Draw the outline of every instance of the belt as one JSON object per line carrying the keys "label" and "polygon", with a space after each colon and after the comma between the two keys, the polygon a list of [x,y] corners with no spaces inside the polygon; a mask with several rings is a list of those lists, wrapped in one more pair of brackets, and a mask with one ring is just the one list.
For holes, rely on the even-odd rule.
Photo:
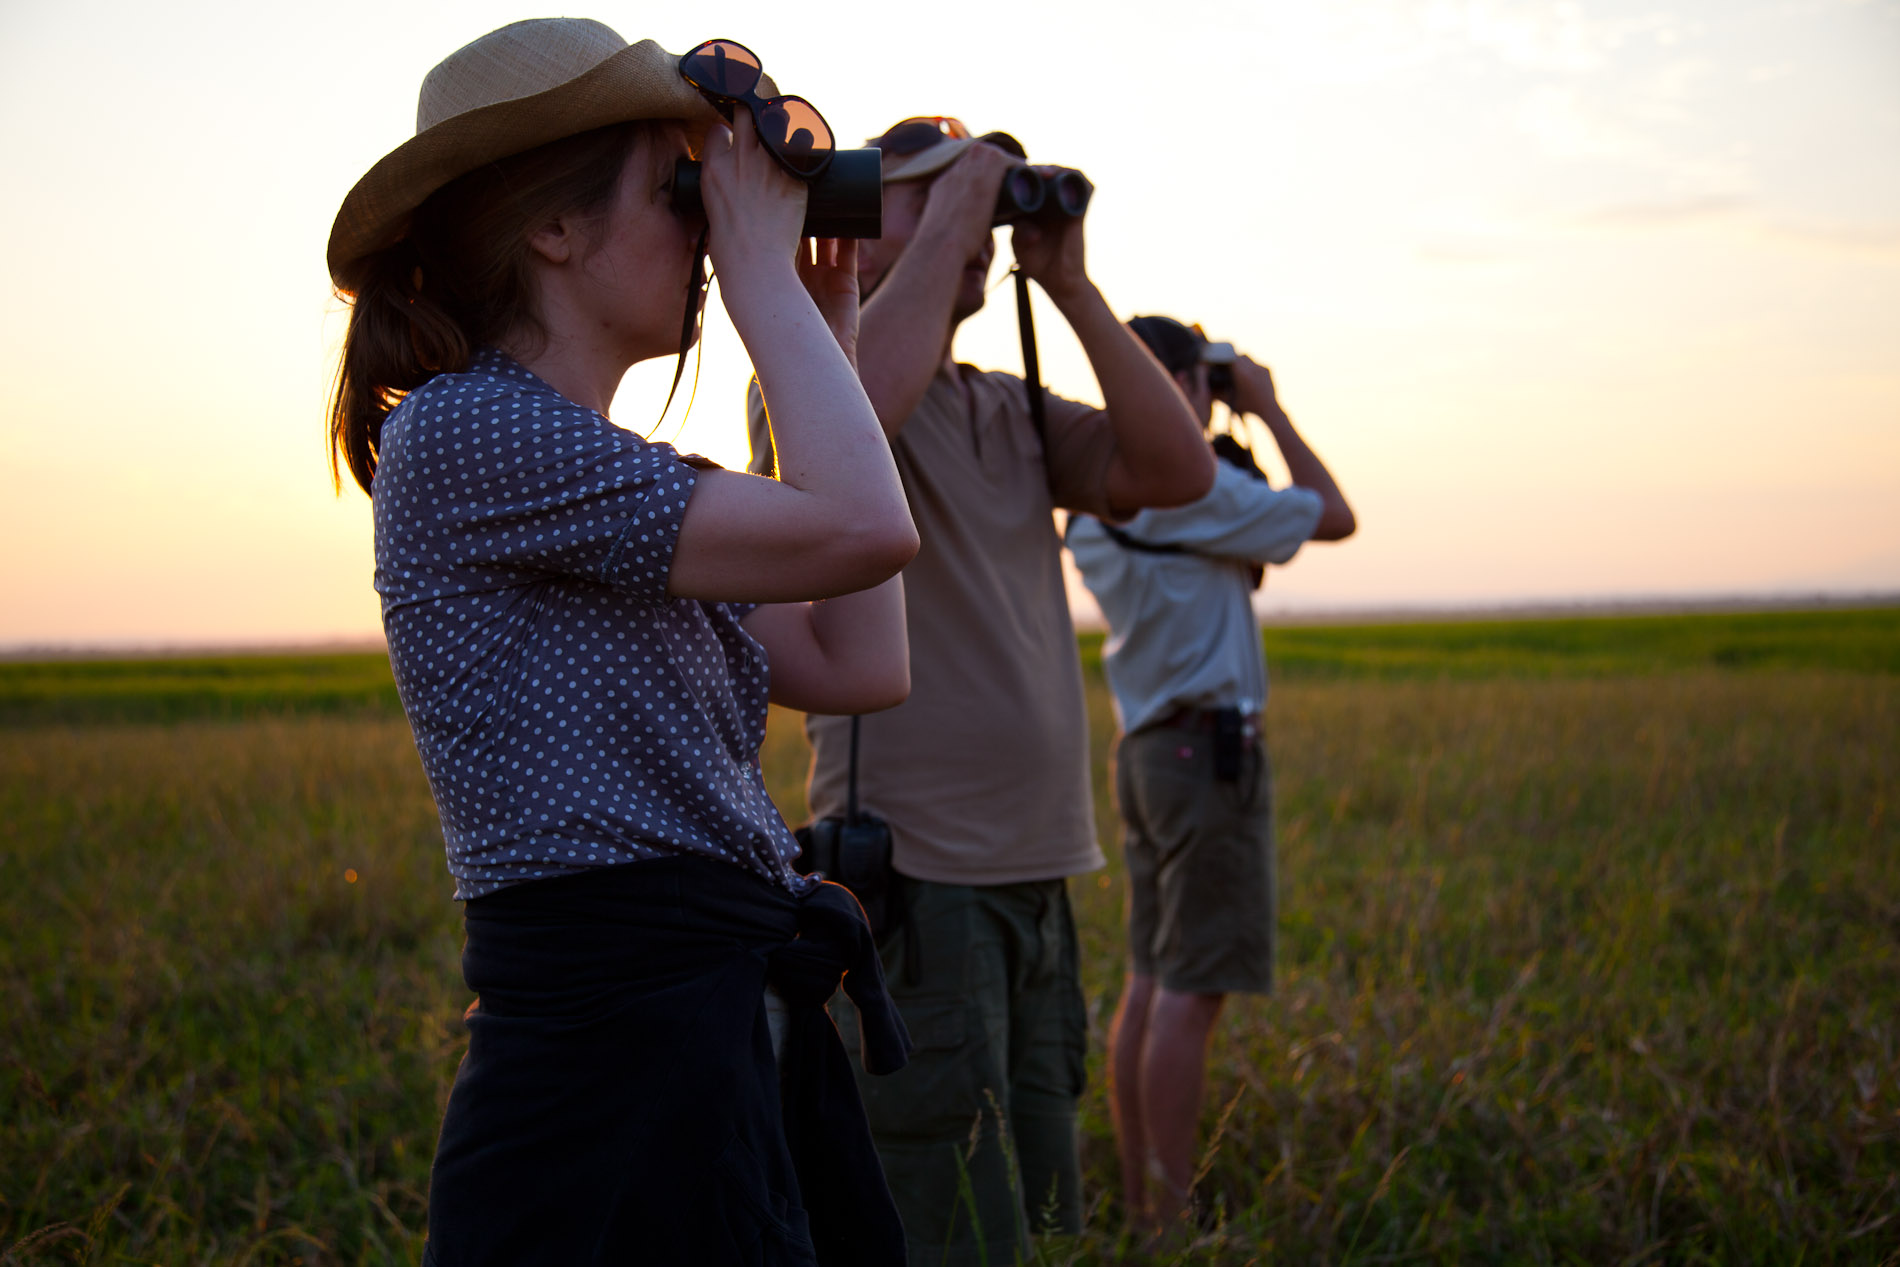
{"label": "belt", "polygon": [[[1216,733],[1220,715],[1235,710],[1189,707],[1179,707],[1141,728],[1161,727]],[[1263,715],[1258,711],[1241,716],[1243,739],[1249,743],[1256,742],[1264,732]]]}

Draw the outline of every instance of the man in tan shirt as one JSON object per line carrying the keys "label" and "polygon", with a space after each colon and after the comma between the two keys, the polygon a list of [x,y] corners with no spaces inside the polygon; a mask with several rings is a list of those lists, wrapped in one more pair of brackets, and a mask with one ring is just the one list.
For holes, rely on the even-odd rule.
{"label": "man in tan shirt", "polygon": [[[1016,261],[1074,330],[1097,376],[1105,411],[1045,394],[1046,420],[1039,435],[1021,377],[957,364],[951,351],[956,326],[981,308],[994,251],[992,226],[1003,176],[1021,162],[1010,138],[975,140],[953,119],[906,120],[873,143],[884,149],[884,236],[859,248],[865,302],[858,357],[866,390],[889,436],[923,545],[905,574],[912,671],[910,700],[862,720],[860,802],[891,824],[906,924],[882,945],[891,991],[920,1050],[904,1073],[861,1083],[871,1124],[918,1263],[1011,1262],[1026,1249],[1027,1230],[1079,1231],[1081,1206],[1076,1123],[1087,1037],[1076,940],[1064,879],[1103,865],[1092,817],[1082,685],[1052,515],[1056,506],[1119,519],[1146,507],[1184,504],[1206,493],[1215,473],[1199,424],[1170,377],[1115,316],[1087,275],[1081,218],[1019,222],[1012,234]],[[811,811],[819,817],[844,810],[850,719],[812,717]],[[755,471],[774,469],[768,421],[755,389],[751,412]]]}

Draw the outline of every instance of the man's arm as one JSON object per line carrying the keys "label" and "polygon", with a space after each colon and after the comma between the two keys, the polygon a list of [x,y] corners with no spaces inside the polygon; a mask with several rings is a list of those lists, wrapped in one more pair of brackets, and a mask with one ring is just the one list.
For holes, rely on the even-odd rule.
{"label": "man's arm", "polygon": [[[919,222],[903,252],[878,283],[863,312],[858,341],[858,358],[863,386],[887,435],[894,438],[920,403],[944,361],[952,334],[953,308],[964,268],[986,246],[1002,177],[1017,161],[992,145],[973,145],[931,182]],[[899,197],[926,196],[906,189]]]}
{"label": "man's arm", "polygon": [[1277,394],[1270,370],[1243,355],[1234,364],[1235,391],[1234,408],[1257,416],[1267,425],[1286,463],[1293,485],[1318,492],[1324,507],[1312,539],[1336,542],[1352,535],[1356,529],[1356,517],[1328,469],[1296,429],[1277,399]]}
{"label": "man's arm", "polygon": [[1029,222],[1016,225],[1012,242],[1018,266],[1042,287],[1077,336],[1098,380],[1115,447],[1104,482],[1110,512],[1123,516],[1144,508],[1183,505],[1206,495],[1214,480],[1214,460],[1197,419],[1172,379],[1139,339],[1118,320],[1086,273],[1082,219],[1074,217],[1053,225]]}

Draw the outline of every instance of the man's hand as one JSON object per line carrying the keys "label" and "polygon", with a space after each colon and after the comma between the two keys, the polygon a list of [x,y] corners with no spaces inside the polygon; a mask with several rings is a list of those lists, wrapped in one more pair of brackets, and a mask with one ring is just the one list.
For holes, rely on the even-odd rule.
{"label": "man's hand", "polygon": [[1245,355],[1239,355],[1233,364],[1234,392],[1232,405],[1237,411],[1255,414],[1265,420],[1282,412],[1273,378],[1270,369]]}
{"label": "man's hand", "polygon": [[[1085,292],[1091,284],[1086,271],[1084,236],[1084,217],[1053,216],[1046,219],[1021,221],[1015,225],[1012,236],[1012,248],[1017,264],[1028,277],[1038,283],[1058,306]],[[1037,171],[1050,178],[1063,169],[1056,167],[1036,167]]]}
{"label": "man's hand", "polygon": [[961,248],[963,259],[976,255],[989,242],[995,209],[1003,178],[1019,162],[999,148],[986,144],[971,146],[933,180],[928,200],[915,237],[919,239],[941,235]]}
{"label": "man's hand", "polygon": [[1242,354],[1233,364],[1235,386],[1233,408],[1262,419],[1279,448],[1294,486],[1317,492],[1322,500],[1322,512],[1312,538],[1321,541],[1340,541],[1356,532],[1356,518],[1334,477],[1296,428],[1279,401],[1270,369]]}
{"label": "man's hand", "polygon": [[858,368],[857,351],[859,329],[860,295],[857,267],[857,241],[853,239],[817,239],[799,246],[796,263],[800,277],[854,370]]}

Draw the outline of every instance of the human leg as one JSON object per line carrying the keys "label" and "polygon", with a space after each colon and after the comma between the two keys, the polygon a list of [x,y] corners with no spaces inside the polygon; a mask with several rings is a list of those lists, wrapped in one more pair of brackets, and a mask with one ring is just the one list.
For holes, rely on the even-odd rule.
{"label": "human leg", "polygon": [[[1270,779],[1261,748],[1237,780],[1216,778],[1206,736],[1189,729],[1159,727],[1127,737],[1118,748],[1118,798],[1124,822],[1128,869],[1131,978],[1152,982],[1140,1035],[1117,1034],[1117,1078],[1133,1077],[1132,1091],[1117,1090],[1116,1110],[1123,1143],[1124,1188],[1140,1193],[1151,1219],[1163,1228],[1189,1209],[1209,1041],[1227,992],[1270,992],[1275,914]],[[1143,1149],[1131,1150],[1126,1143],[1130,1115],[1138,1124]]]}
{"label": "human leg", "polygon": [[1026,1223],[1032,1232],[1079,1233],[1082,1222],[1081,1176],[1079,1152],[1079,1102],[1085,1087],[1087,1021],[1079,974],[1079,946],[1064,880],[1004,886],[990,891],[999,905],[997,925],[1008,930],[1013,967],[1010,1018],[1010,1123],[1016,1142]]}
{"label": "human leg", "polygon": [[[916,1047],[909,1065],[897,1074],[874,1078],[859,1071],[859,1086],[885,1175],[904,1222],[911,1264],[937,1267],[1012,1263],[1027,1245],[1013,1137],[1008,1122],[1008,951],[994,926],[985,889],[900,878],[912,928],[893,935],[881,947],[889,989]],[[857,1048],[855,1011],[840,994],[831,1007],[850,1050]]]}
{"label": "human leg", "polygon": [[1123,993],[1110,1029],[1110,1106],[1121,1170],[1126,1221],[1139,1232],[1152,1229],[1152,1212],[1148,1192],[1149,1149],[1142,1110],[1141,1065],[1155,989],[1153,954],[1160,916],[1158,890],[1159,854],[1144,828],[1142,782],[1137,773],[1147,741],[1123,735],[1118,739],[1113,758],[1114,795],[1122,824],[1128,964]]}
{"label": "human leg", "polygon": [[1122,1175],[1125,1218],[1137,1228],[1150,1224],[1150,1209],[1147,1193],[1147,1145],[1143,1122],[1141,1087],[1141,1062],[1154,990],[1153,976],[1130,971],[1125,978],[1124,989],[1110,1028],[1109,1100]]}
{"label": "human leg", "polygon": [[1156,990],[1140,1058],[1139,1094],[1143,1129],[1151,1162],[1152,1195],[1150,1204],[1155,1225],[1165,1228],[1189,1210],[1196,1157],[1196,1133],[1204,1090],[1208,1043],[1225,995],[1178,993],[1163,987]]}

